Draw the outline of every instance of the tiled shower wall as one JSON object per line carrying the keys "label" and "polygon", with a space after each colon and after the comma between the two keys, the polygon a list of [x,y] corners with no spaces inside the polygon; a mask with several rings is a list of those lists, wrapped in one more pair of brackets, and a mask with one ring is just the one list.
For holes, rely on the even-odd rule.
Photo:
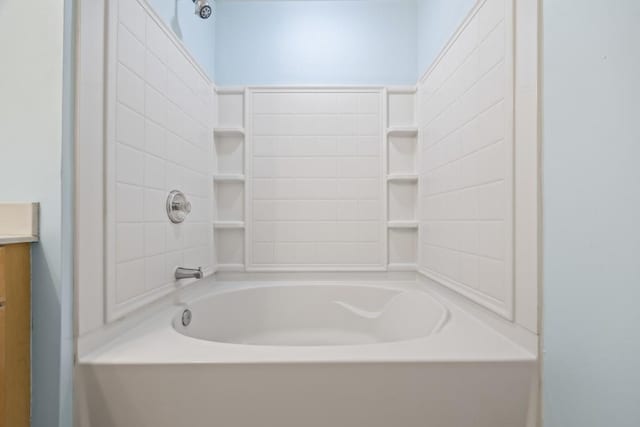
{"label": "tiled shower wall", "polygon": [[420,271],[501,314],[510,318],[513,307],[513,134],[513,33],[512,0],[488,0],[476,10],[419,85],[419,122],[421,138],[420,179]]}
{"label": "tiled shower wall", "polygon": [[[135,0],[120,0],[109,16],[109,41],[107,171],[108,218],[107,223],[107,316],[113,319],[174,289],[174,270],[178,266],[211,268],[213,239],[211,210],[212,188],[211,184],[213,102],[212,84],[159,22],[157,17],[147,7]],[[174,189],[183,191],[192,203],[193,209],[187,220],[181,225],[172,224],[167,217],[165,205],[168,193]]]}
{"label": "tiled shower wall", "polygon": [[[119,7],[110,8],[109,41],[108,127],[107,316],[113,319],[174,289],[172,273],[176,266],[212,268],[214,239],[212,234],[213,110],[211,83],[148,9],[138,1],[120,0]],[[247,168],[246,231],[232,230],[246,239],[246,269],[255,271],[284,270],[384,270],[387,265],[387,219],[385,174],[383,90],[250,89],[246,132]],[[419,83],[419,108],[417,120],[420,129],[419,190],[419,270],[505,316],[511,316],[513,300],[513,166],[512,15],[511,0],[488,0],[481,4],[434,66]],[[169,190],[182,189],[192,201],[195,210],[184,225],[169,224],[164,205]]]}
{"label": "tiled shower wall", "polygon": [[307,91],[306,90],[250,90],[250,138],[252,151],[250,155],[249,244],[249,270],[297,270],[383,269],[386,262],[383,180],[382,125],[382,90]]}

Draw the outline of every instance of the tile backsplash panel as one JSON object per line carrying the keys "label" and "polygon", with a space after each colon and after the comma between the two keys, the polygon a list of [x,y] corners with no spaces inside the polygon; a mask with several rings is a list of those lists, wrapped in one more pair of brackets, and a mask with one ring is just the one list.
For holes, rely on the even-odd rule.
{"label": "tile backsplash panel", "polygon": [[386,231],[383,188],[382,113],[382,90],[250,90],[249,138],[252,151],[249,155],[249,198],[248,269],[254,271],[293,270],[370,270],[383,269],[386,261]]}
{"label": "tile backsplash panel", "polygon": [[[146,6],[135,0],[120,0],[109,16],[108,92],[107,185],[108,208],[107,219],[107,317],[114,319],[173,290],[176,286],[173,275],[176,266],[212,268],[213,250],[212,217],[213,101],[212,85],[188,56],[181,45]],[[169,222],[165,205],[169,191],[178,189],[184,192],[193,205],[193,210],[184,223],[177,225]]]}
{"label": "tile backsplash panel", "polygon": [[420,271],[507,318],[512,317],[514,288],[513,271],[513,171],[514,167],[513,128],[513,0],[487,0],[467,22],[419,85],[420,167]]}

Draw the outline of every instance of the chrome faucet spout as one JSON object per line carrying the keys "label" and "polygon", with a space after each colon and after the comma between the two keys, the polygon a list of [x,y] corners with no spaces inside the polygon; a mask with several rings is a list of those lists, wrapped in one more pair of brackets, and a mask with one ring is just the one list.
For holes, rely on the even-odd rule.
{"label": "chrome faucet spout", "polygon": [[194,278],[196,279],[200,279],[204,278],[202,268],[198,267],[197,269],[178,267],[175,271],[175,279],[177,280]]}

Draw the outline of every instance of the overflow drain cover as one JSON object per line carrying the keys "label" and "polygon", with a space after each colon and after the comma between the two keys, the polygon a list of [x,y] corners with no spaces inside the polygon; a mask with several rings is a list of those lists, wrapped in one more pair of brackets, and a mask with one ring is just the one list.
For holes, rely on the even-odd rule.
{"label": "overflow drain cover", "polygon": [[189,309],[185,309],[182,314],[182,322],[183,326],[187,327],[191,323],[192,317],[192,313]]}

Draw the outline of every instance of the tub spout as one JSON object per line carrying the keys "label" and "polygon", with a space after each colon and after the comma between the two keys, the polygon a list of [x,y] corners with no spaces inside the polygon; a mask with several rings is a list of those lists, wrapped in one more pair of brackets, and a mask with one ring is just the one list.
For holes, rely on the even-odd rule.
{"label": "tub spout", "polygon": [[192,278],[199,279],[203,279],[203,274],[201,266],[196,269],[186,268],[182,267],[178,267],[175,271],[175,276],[176,280],[187,279]]}

